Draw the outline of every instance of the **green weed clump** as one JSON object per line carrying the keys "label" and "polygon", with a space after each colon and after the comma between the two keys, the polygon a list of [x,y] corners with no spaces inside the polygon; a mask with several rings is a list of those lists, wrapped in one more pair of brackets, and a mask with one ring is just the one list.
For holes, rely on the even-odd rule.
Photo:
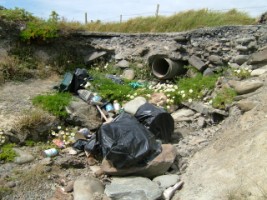
{"label": "green weed clump", "polygon": [[237,95],[234,89],[230,88],[224,88],[220,90],[212,100],[212,106],[219,109],[224,109],[234,101],[234,97]]}
{"label": "green weed clump", "polygon": [[191,102],[194,100],[201,100],[205,94],[209,91],[213,90],[215,86],[215,84],[218,78],[218,75],[208,76],[203,76],[203,75],[199,73],[194,77],[190,78],[184,77],[186,78],[180,78],[177,80],[177,84],[178,88],[177,92],[173,94],[171,94],[175,96],[175,101],[176,103],[180,103],[182,101],[186,101]]}
{"label": "green weed clump", "polygon": [[0,199],[1,199],[8,195],[12,193],[13,190],[11,188],[3,186],[0,186]]}
{"label": "green weed clump", "polygon": [[6,144],[1,147],[0,156],[0,160],[4,160],[2,161],[7,162],[13,161],[16,156],[17,156],[14,150],[13,151],[13,146],[14,148],[15,144],[9,143],[10,144]]}
{"label": "green weed clump", "polygon": [[40,107],[58,117],[66,117],[67,115],[67,111],[66,113],[65,107],[68,106],[71,100],[72,96],[70,93],[55,93],[53,94],[43,95],[39,95],[35,97],[34,97],[32,101],[34,105],[40,106]]}

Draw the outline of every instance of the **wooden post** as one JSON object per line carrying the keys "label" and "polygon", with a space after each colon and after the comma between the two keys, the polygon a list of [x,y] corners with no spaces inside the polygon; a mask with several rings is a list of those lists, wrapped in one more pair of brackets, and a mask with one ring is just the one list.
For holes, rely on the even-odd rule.
{"label": "wooden post", "polygon": [[157,4],[156,14],[155,14],[157,18],[159,14],[159,6],[161,5]]}
{"label": "wooden post", "polygon": [[87,12],[85,12],[85,24],[87,24]]}
{"label": "wooden post", "polygon": [[120,23],[122,23],[122,15],[120,15]]}

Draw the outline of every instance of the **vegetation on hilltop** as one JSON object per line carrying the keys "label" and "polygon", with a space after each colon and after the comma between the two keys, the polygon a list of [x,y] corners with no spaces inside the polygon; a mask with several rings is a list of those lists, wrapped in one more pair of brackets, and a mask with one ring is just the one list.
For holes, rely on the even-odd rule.
{"label": "vegetation on hilltop", "polygon": [[225,12],[213,11],[206,9],[184,11],[186,12],[180,12],[174,15],[168,17],[164,16],[139,17],[128,20],[124,22],[110,22],[104,23],[99,20],[85,24],[73,21],[70,22],[63,18],[61,20],[55,11],[52,11],[48,20],[41,19],[37,17],[31,16],[33,15],[23,9],[15,8],[14,10],[10,9],[0,9],[0,19],[27,22],[26,29],[22,31],[22,39],[25,40],[39,37],[44,40],[58,36],[55,31],[63,30],[64,32],[74,30],[85,30],[99,32],[120,32],[131,33],[154,32],[177,32],[206,27],[212,27],[228,25],[250,25],[255,23],[255,19],[251,17],[246,13],[238,11],[235,9]]}

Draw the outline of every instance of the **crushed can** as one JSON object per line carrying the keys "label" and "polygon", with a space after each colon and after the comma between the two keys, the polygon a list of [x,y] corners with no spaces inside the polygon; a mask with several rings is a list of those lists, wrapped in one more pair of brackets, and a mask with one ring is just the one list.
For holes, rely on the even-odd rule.
{"label": "crushed can", "polygon": [[44,150],[43,152],[43,156],[46,157],[53,157],[57,155],[58,155],[59,152],[58,151],[56,148],[52,148],[50,149]]}

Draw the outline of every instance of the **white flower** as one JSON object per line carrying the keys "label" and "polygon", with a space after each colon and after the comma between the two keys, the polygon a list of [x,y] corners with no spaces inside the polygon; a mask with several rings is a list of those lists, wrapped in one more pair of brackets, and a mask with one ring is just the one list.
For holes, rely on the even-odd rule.
{"label": "white flower", "polygon": [[56,128],[60,130],[60,129],[63,127],[59,126]]}
{"label": "white flower", "polygon": [[174,89],[178,89],[178,86],[176,85],[175,84]]}
{"label": "white flower", "polygon": [[133,97],[131,94],[130,99],[134,99],[134,95]]}
{"label": "white flower", "polygon": [[135,96],[137,96],[137,93],[132,94]]}
{"label": "white flower", "polygon": [[186,96],[183,92],[182,97],[183,98]]}
{"label": "white flower", "polygon": [[193,93],[193,89],[191,89],[190,88],[189,93]]}
{"label": "white flower", "polygon": [[179,92],[182,94],[184,94],[186,92],[183,90]]}
{"label": "white flower", "polygon": [[170,94],[165,95],[168,97],[170,97]]}
{"label": "white flower", "polygon": [[51,133],[54,137],[56,135],[55,131],[52,131]]}
{"label": "white flower", "polygon": [[71,135],[73,138],[75,135],[75,133],[72,132]]}
{"label": "white flower", "polygon": [[211,99],[208,103],[211,105],[213,102]]}
{"label": "white flower", "polygon": [[146,96],[150,98],[151,96],[151,94],[147,94]]}
{"label": "white flower", "polygon": [[189,100],[188,98],[188,102],[191,103],[192,101],[191,97]]}
{"label": "white flower", "polygon": [[169,104],[168,106],[166,106],[167,109],[171,109],[170,108]]}
{"label": "white flower", "polygon": [[238,74],[242,71],[238,69],[237,71],[236,69],[236,73],[238,73]]}

